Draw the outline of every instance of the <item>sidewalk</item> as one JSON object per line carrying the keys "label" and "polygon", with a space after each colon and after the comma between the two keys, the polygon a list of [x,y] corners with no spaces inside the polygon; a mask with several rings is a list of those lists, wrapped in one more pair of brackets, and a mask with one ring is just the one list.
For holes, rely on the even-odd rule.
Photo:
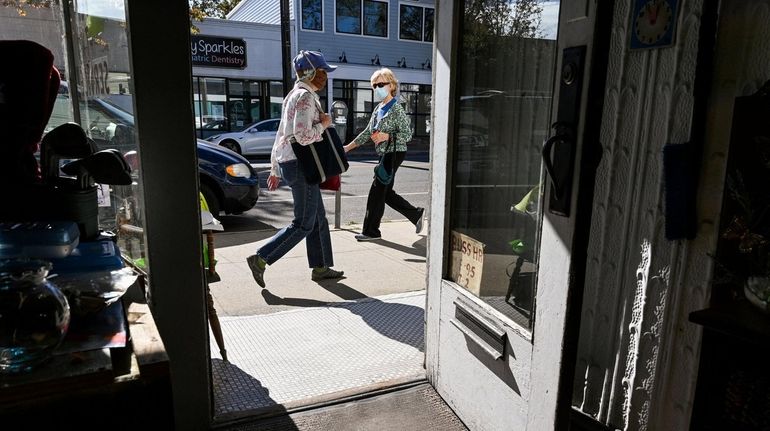
{"label": "sidewalk", "polygon": [[[307,265],[305,244],[301,243],[285,256],[273,265],[268,267],[265,275],[266,289],[261,289],[253,279],[245,259],[274,234],[275,230],[254,232],[250,237],[251,242],[216,249],[217,270],[222,280],[210,286],[219,317],[268,314],[292,309],[323,306],[329,304],[399,293],[424,290],[426,285],[426,227],[421,234],[416,234],[412,222],[400,221],[383,222],[381,228],[383,240],[368,242],[357,242],[353,236],[360,231],[360,225],[349,225],[331,232],[335,263],[334,268],[345,271],[346,278],[336,281],[315,282],[310,279],[310,270]],[[244,235],[240,233],[230,234],[226,231],[217,234],[214,240],[230,235]]]}
{"label": "sidewalk", "polygon": [[354,225],[331,232],[335,263],[334,267],[345,271],[346,279],[312,282],[307,264],[305,244],[300,244],[265,272],[266,289],[261,289],[253,279],[245,259],[274,234],[275,230],[255,232],[246,236],[233,233],[231,238],[220,238],[222,243],[244,242],[216,249],[217,269],[222,281],[210,285],[228,353],[229,362],[223,361],[212,338],[211,345],[215,416],[222,420],[234,420],[257,414],[284,412],[288,409],[322,404],[388,387],[424,381],[424,321],[426,262],[426,235],[415,233],[413,224],[407,221],[394,221],[381,224],[382,240],[359,243],[354,237],[361,227]]}

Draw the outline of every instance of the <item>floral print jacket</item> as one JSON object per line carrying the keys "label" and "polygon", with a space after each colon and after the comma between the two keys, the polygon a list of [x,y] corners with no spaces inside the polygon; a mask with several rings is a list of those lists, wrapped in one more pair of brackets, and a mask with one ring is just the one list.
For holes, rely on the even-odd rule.
{"label": "floral print jacket", "polygon": [[[413,133],[411,128],[410,121],[402,105],[397,102],[393,105],[381,120],[379,126],[379,131],[392,135],[395,134],[396,138],[395,151],[393,148],[393,144],[389,142],[384,142],[376,146],[376,152],[381,155],[387,152],[403,152],[407,151],[407,144],[412,138]],[[377,119],[377,112],[381,105],[378,106],[373,113],[367,126],[353,141],[358,145],[363,145],[370,141],[371,134]]]}
{"label": "floral print jacket", "polygon": [[314,142],[321,141],[324,128],[320,120],[320,105],[318,95],[305,83],[300,81],[296,83],[292,90],[283,101],[281,120],[278,129],[271,154],[271,175],[280,177],[279,163],[283,163],[297,159],[290,142],[292,138],[302,145],[308,145]]}

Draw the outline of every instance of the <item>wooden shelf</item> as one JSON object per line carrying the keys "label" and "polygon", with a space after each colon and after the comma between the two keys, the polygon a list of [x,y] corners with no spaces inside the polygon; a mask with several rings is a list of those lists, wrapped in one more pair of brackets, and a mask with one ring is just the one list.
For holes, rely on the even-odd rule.
{"label": "wooden shelf", "polygon": [[730,303],[690,313],[689,320],[694,323],[701,325],[710,330],[765,348],[769,345],[770,339],[770,315],[763,313],[746,301],[735,301]]}

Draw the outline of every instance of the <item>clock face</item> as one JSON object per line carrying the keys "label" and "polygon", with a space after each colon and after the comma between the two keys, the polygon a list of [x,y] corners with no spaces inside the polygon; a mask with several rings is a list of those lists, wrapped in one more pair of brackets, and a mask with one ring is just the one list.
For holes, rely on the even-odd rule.
{"label": "clock face", "polygon": [[637,39],[644,44],[651,45],[659,41],[668,31],[672,23],[673,13],[671,8],[668,2],[664,0],[651,0],[642,7],[635,21],[635,31]]}

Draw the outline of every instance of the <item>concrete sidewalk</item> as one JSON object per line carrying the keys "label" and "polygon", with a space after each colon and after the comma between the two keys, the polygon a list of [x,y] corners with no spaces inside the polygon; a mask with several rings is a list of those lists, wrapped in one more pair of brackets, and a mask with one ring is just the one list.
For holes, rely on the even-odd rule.
{"label": "concrete sidewalk", "polygon": [[[317,282],[311,280],[306,257],[306,249],[304,241],[273,265],[268,267],[265,274],[266,289],[261,289],[253,279],[245,259],[277,231],[271,230],[254,232],[242,243],[216,249],[217,269],[222,281],[209,285],[219,316],[241,316],[273,313],[298,308],[321,307],[340,302],[357,300],[391,294],[422,290],[426,287],[426,226],[420,234],[416,234],[414,226],[410,221],[383,222],[381,228],[383,239],[370,242],[357,242],[353,236],[360,231],[361,226],[353,224],[331,232],[335,263],[334,268],[345,271],[346,278],[340,280]],[[218,238],[229,244],[233,243],[232,239],[243,237],[243,232],[230,233],[226,231],[215,234],[215,246]]]}

